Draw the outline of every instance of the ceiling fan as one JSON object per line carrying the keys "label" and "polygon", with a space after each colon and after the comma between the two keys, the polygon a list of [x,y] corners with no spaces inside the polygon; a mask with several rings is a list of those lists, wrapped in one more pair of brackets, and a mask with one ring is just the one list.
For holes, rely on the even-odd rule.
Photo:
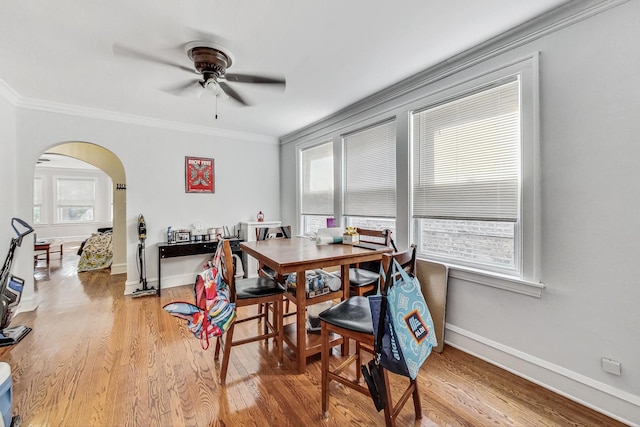
{"label": "ceiling fan", "polygon": [[273,77],[245,74],[226,73],[232,65],[234,60],[230,52],[223,47],[213,42],[200,40],[187,43],[184,48],[185,52],[193,64],[193,68],[185,66],[157,56],[119,44],[113,44],[114,55],[127,56],[160,64],[171,66],[192,73],[200,74],[200,78],[193,79],[167,90],[173,94],[180,95],[190,92],[195,88],[201,92],[209,92],[217,96],[223,93],[245,106],[250,105],[235,89],[230,86],[228,82],[239,83],[265,84],[284,89],[286,85],[285,77]]}

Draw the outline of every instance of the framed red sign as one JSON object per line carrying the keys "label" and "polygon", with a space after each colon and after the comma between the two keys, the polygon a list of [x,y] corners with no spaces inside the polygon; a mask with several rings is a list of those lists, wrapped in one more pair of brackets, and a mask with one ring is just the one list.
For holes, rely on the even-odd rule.
{"label": "framed red sign", "polygon": [[198,192],[199,193],[214,193],[214,159],[194,157],[185,157],[185,191],[188,193]]}

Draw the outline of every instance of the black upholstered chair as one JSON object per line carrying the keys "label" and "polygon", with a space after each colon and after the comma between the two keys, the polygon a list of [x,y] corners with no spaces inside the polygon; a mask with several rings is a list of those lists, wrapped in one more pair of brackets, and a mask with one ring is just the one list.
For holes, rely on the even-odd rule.
{"label": "black upholstered chair", "polygon": [[[234,276],[234,267],[229,240],[224,239],[221,259],[223,279],[229,285],[231,302],[235,303],[237,309],[243,307],[262,304],[272,304],[274,308],[273,322],[269,322],[267,312],[241,318],[237,318],[224,335],[217,339],[214,358],[218,360],[221,347],[223,351],[223,358],[221,364],[219,379],[220,384],[225,384],[228,365],[232,346],[240,345],[273,337],[275,341],[274,345],[277,349],[278,366],[282,366],[283,358],[283,328],[281,312],[282,312],[284,287],[272,278],[268,277],[260,277],[241,279],[236,280]],[[264,333],[234,341],[234,330],[237,323],[253,320],[258,318],[264,318],[265,328]]]}
{"label": "black upholstered chair", "polygon": [[[361,383],[362,350],[372,353],[375,339],[371,314],[368,299],[362,296],[353,296],[319,314],[321,325],[321,363],[322,413],[326,419],[329,415],[328,409],[329,403],[329,381],[336,381],[370,397],[369,389]],[[410,396],[413,399],[416,420],[422,417],[422,412],[417,380],[407,379],[410,383],[394,406],[391,391],[388,371],[382,368],[386,390],[386,405],[384,411],[386,426],[395,426],[397,416]],[[355,354],[350,356],[339,365],[332,370],[330,360],[332,350],[329,344],[329,339],[332,334],[338,334],[346,340],[352,338],[355,342]],[[414,244],[409,250],[383,255],[382,266],[386,272],[394,257],[407,272],[414,273],[416,261],[416,248]],[[380,276],[381,288],[384,289],[385,282],[384,277]],[[355,373],[349,368],[355,363]]]}

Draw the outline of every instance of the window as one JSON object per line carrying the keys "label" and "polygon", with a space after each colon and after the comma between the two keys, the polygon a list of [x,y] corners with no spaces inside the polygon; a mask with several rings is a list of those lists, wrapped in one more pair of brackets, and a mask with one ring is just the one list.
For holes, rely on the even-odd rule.
{"label": "window", "polygon": [[396,223],[395,219],[376,218],[360,217],[346,217],[346,227],[357,227],[367,229],[379,230],[388,229],[392,232],[392,237],[395,241],[396,231]]}
{"label": "window", "polygon": [[396,198],[396,122],[392,120],[343,136],[344,177],[343,190],[343,208],[347,226],[353,226],[378,229],[387,228],[395,230]]}
{"label": "window", "polygon": [[521,153],[521,80],[518,74],[485,85],[480,88],[446,100],[411,114],[413,157],[413,216],[419,252],[428,257],[454,264],[515,275],[520,273],[521,268],[519,244],[521,237],[520,199]]}
{"label": "window", "polygon": [[33,187],[34,200],[33,201],[33,224],[42,224],[44,220],[43,207],[43,179],[39,177],[34,178]]}
{"label": "window", "polygon": [[333,142],[328,142],[301,150],[301,211],[302,230],[304,234],[313,234],[320,228],[326,227],[326,219],[333,217],[334,209]]}
{"label": "window", "polygon": [[94,220],[95,198],[95,179],[69,178],[59,178],[56,180],[57,188],[56,192],[57,198],[57,221],[62,223],[77,222],[86,222]]}

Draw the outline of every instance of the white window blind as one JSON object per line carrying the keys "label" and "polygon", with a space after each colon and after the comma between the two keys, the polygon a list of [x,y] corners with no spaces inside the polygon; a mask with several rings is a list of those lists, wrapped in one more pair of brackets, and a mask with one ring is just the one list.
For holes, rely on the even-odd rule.
{"label": "white window blind", "polygon": [[412,114],[414,169],[413,198],[413,217],[418,218],[434,218],[503,221],[515,222],[518,218],[520,164],[520,87],[518,77],[512,77],[465,96]]}
{"label": "white window blind", "polygon": [[327,142],[301,151],[301,175],[302,173],[301,212],[302,215],[333,215],[334,208],[333,161],[333,142]]}
{"label": "white window blind", "polygon": [[41,205],[43,202],[43,182],[42,178],[34,178],[34,184],[33,191],[34,199],[33,201],[34,205]]}
{"label": "white window blind", "polygon": [[33,193],[34,197],[33,204],[33,222],[40,225],[43,221],[43,214],[42,210],[43,198],[43,179],[38,177],[39,178],[34,178],[33,187]]}
{"label": "white window blind", "polygon": [[396,218],[396,121],[388,121],[344,136],[344,215],[369,217]]}
{"label": "white window blind", "polygon": [[69,205],[73,206],[90,204],[93,205],[95,200],[95,181],[92,179],[65,179],[59,178],[57,181],[57,193],[58,203],[61,205]]}
{"label": "white window blind", "polygon": [[95,202],[96,192],[95,188],[96,186],[95,179],[69,178],[57,178],[57,202],[58,222],[75,222],[94,221],[94,216]]}

